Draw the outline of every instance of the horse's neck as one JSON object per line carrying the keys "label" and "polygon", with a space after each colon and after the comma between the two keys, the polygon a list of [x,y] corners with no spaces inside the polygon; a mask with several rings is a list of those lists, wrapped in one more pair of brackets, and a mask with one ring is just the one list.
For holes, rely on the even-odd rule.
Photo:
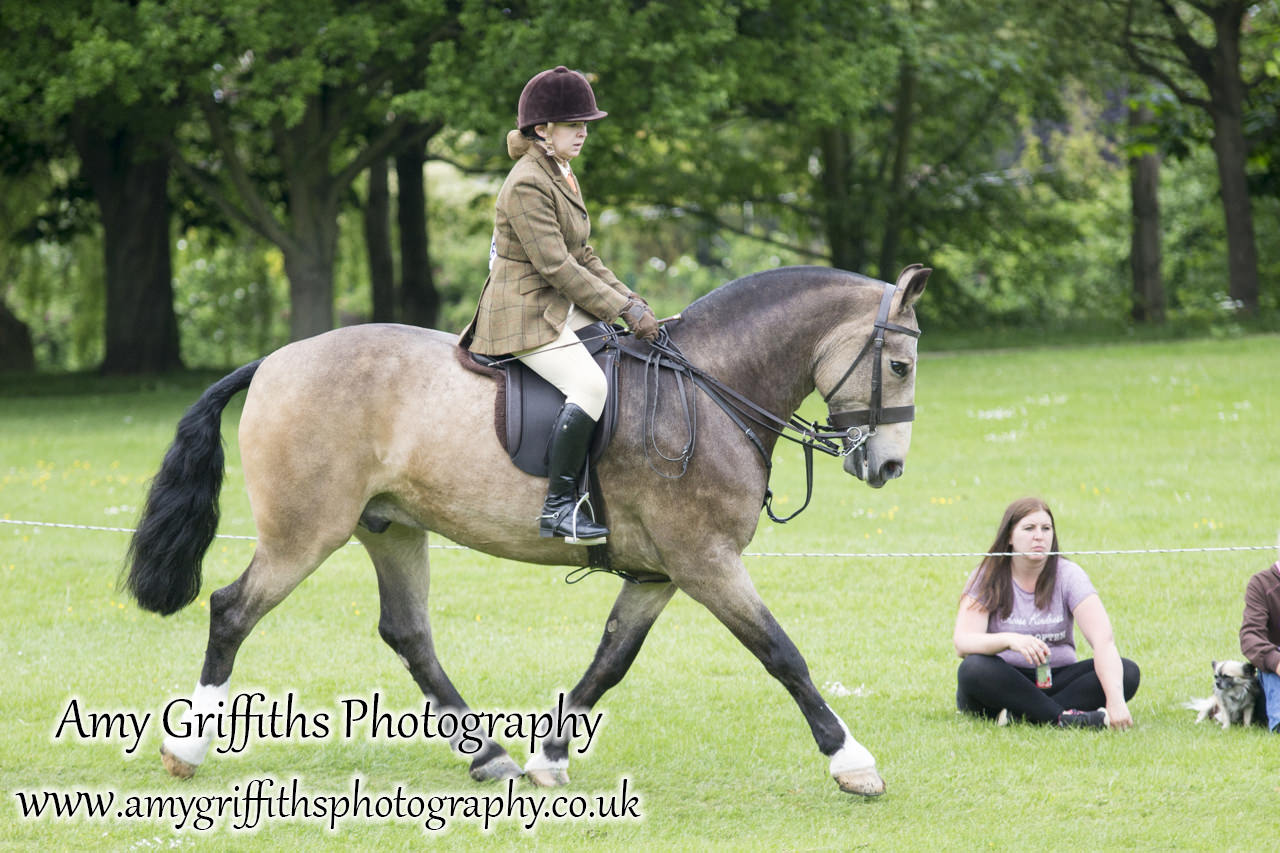
{"label": "horse's neck", "polygon": [[784,418],[790,417],[814,389],[813,369],[817,359],[817,348],[825,335],[841,320],[850,317],[860,303],[871,298],[847,282],[828,282],[810,287],[795,284],[771,289],[767,300],[754,300],[747,311],[730,299],[723,299],[723,305],[706,305],[680,332],[678,343],[693,363],[764,408]]}

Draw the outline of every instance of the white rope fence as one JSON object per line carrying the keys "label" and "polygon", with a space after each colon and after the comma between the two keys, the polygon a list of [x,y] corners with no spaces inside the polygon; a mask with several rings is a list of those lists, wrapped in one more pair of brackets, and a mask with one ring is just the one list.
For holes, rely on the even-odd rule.
{"label": "white rope fence", "polygon": [[[742,555],[749,557],[782,558],[965,558],[1014,555],[1022,552],[859,552],[855,553],[827,552],[749,552]],[[1247,545],[1243,546],[1216,546],[1169,548],[1074,550],[1066,552],[1047,552],[1065,555],[1134,555],[1261,551],[1276,549],[1277,545]],[[0,524],[41,528],[50,528],[133,534],[135,529],[127,528],[20,520],[0,519]],[[217,534],[215,538],[220,539],[246,541],[256,541],[258,537],[241,535]],[[472,550],[464,546],[455,544],[433,545],[436,549],[461,550]],[[360,544],[352,540],[348,545]]]}

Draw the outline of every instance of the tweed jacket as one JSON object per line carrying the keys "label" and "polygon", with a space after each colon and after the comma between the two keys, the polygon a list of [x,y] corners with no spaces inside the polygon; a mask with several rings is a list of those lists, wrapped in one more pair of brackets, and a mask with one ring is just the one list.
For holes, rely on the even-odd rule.
{"label": "tweed jacket", "polygon": [[462,337],[463,345],[478,353],[495,356],[527,350],[553,341],[564,327],[571,304],[603,321],[616,320],[633,294],[595,255],[589,244],[590,218],[580,195],[574,192],[555,161],[534,145],[521,152],[509,146],[510,153],[519,155],[497,197],[494,238],[496,254],[473,319]]}

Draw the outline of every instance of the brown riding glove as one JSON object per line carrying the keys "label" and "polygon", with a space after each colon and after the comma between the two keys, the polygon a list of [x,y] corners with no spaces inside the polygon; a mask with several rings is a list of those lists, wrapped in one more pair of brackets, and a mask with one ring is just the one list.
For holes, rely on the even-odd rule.
{"label": "brown riding glove", "polygon": [[659,325],[655,315],[646,303],[637,296],[629,299],[620,316],[627,324],[635,336],[646,341],[654,341],[658,338]]}

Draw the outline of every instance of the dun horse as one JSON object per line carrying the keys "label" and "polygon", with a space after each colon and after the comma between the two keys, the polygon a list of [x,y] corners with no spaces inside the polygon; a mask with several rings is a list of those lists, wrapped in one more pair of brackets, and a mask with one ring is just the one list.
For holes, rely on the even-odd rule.
{"label": "dun horse", "polygon": [[[217,381],[185,414],[153,484],[131,550],[126,586],[143,608],[169,615],[193,601],[200,589],[202,558],[216,531],[223,464],[219,422],[231,396],[248,387],[239,429],[242,465],[258,535],[254,556],[240,578],[211,594],[209,639],[191,713],[215,713],[227,702],[235,654],[258,621],[354,534],[364,545],[375,566],[380,598],[379,631],[435,706],[463,711],[467,708],[436,656],[428,616],[428,532],[502,558],[549,565],[586,566],[587,548],[539,537],[536,522],[546,483],[514,468],[494,433],[495,382],[463,368],[455,356],[456,336],[416,327],[352,326],[294,343]],[[646,364],[626,357],[620,365],[618,434],[595,468],[608,511],[610,565],[648,583],[623,582],[593,659],[566,701],[576,711],[588,711],[624,676],[657,616],[678,589],[705,605],[794,697],[840,789],[872,797],[885,789],[874,760],[817,692],[804,659],[761,600],[740,558],[757,527],[776,435],[762,432],[755,447],[731,415],[699,392],[684,413],[672,381],[662,385],[646,411]],[[844,468],[876,488],[902,473],[911,433],[910,414],[886,424],[880,412],[911,412],[917,351],[914,307],[930,271],[914,265],[893,286],[837,270],[793,267],[760,273],[727,284],[690,305],[668,331],[689,362],[760,407],[787,420],[816,388],[834,411],[871,410],[859,452],[845,457]],[[537,785],[566,785],[569,742],[552,736],[521,767],[492,739],[471,755],[470,773],[478,781],[526,775]],[[658,476],[646,440],[678,444],[691,416],[697,420],[696,442],[683,477]],[[188,777],[205,758],[211,735],[165,740],[161,753],[171,774]]]}

